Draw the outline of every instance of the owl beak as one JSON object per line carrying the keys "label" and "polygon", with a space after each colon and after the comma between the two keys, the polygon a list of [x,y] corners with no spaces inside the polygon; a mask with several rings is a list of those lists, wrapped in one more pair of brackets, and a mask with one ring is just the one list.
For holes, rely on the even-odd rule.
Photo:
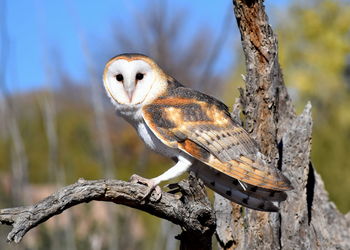
{"label": "owl beak", "polygon": [[132,81],[132,77],[126,77],[128,78],[123,81],[125,81],[124,84],[127,96],[128,96],[129,100],[130,104],[131,103],[134,91],[135,91],[135,84],[133,80]]}
{"label": "owl beak", "polygon": [[133,89],[127,89],[126,91],[129,98],[130,103],[131,102],[133,94]]}

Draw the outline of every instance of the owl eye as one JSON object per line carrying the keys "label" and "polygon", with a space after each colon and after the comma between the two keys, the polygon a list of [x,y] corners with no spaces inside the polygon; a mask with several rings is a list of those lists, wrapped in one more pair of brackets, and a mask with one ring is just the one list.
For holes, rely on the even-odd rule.
{"label": "owl eye", "polygon": [[145,75],[141,73],[137,73],[136,76],[136,80],[142,80],[144,76]]}
{"label": "owl eye", "polygon": [[117,81],[122,82],[123,80],[123,75],[121,74],[117,74],[115,77]]}

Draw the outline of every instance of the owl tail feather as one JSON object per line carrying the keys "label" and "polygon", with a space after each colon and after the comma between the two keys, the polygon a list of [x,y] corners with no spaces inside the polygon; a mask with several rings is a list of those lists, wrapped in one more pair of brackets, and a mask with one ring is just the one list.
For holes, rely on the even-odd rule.
{"label": "owl tail feather", "polygon": [[273,203],[285,200],[287,196],[285,192],[266,189],[243,183],[208,166],[200,162],[196,162],[191,169],[204,183],[208,187],[217,193],[229,200],[249,208],[261,211],[272,212],[278,212],[278,207]]}

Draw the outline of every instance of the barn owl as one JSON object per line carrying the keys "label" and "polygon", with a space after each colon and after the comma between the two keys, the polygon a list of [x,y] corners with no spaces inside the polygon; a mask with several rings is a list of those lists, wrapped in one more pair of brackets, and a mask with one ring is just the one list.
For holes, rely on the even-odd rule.
{"label": "barn owl", "polygon": [[121,54],[108,61],[105,67],[103,75],[103,81],[106,92],[116,109],[117,114],[122,117],[133,126],[145,144],[153,150],[165,156],[172,158],[176,163],[169,169],[159,176],[151,179],[143,178],[137,175],[131,176],[133,181],[140,182],[148,186],[147,196],[154,191],[160,193],[159,183],[179,176],[187,171],[192,171],[203,181],[206,186],[228,199],[246,207],[262,211],[279,211],[275,203],[286,199],[286,191],[292,189],[289,180],[276,168],[268,164],[264,156],[259,151],[258,145],[240,125],[232,119],[227,106],[218,100],[206,94],[185,87],[173,78],[165,73],[151,58],[141,54]]}

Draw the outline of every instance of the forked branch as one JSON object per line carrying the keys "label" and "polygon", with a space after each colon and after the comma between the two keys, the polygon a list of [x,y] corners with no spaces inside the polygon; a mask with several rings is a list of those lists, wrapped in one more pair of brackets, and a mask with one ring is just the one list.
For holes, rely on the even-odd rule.
{"label": "forked branch", "polygon": [[0,210],[0,223],[5,224],[12,225],[12,229],[7,238],[11,242],[13,241],[18,243],[27,232],[38,225],[52,217],[75,205],[92,201],[106,201],[131,207],[144,211],[161,218],[166,219],[182,227],[185,236],[191,233],[200,238],[202,243],[206,245],[210,244],[212,235],[215,229],[215,217],[202,185],[193,177],[176,184],[178,193],[174,194],[163,192],[160,200],[156,201],[152,195],[147,201],[141,200],[146,191],[146,186],[118,180],[99,180],[89,181],[81,179],[74,184],[65,187],[34,205],[23,207],[9,208]]}

